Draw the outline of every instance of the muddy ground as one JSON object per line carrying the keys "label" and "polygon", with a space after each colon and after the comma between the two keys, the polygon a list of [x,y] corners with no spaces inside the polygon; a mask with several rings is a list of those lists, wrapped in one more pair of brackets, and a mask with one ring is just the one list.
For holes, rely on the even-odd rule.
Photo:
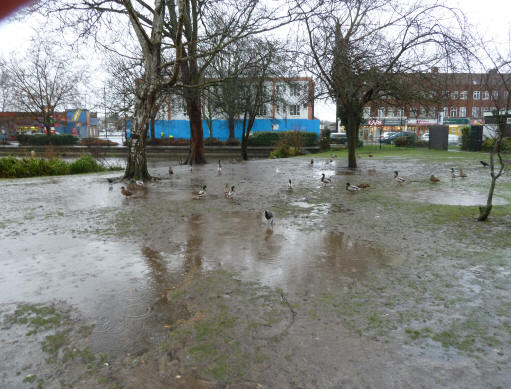
{"label": "muddy ground", "polygon": [[[1,181],[0,238],[0,311],[1,319],[0,388],[326,388],[507,388],[511,386],[511,216],[511,178],[508,173],[498,182],[496,202],[490,222],[476,223],[477,205],[484,204],[489,174],[477,161],[485,156],[471,153],[422,151],[415,153],[360,153],[358,170],[345,169],[345,159],[331,156],[301,158],[224,163],[220,173],[215,163],[194,167],[174,166],[174,175],[169,177],[165,160],[150,163],[151,174],[163,178],[137,190],[127,199],[120,194],[121,182],[110,186],[106,179],[119,173],[22,179]],[[371,183],[369,188],[351,195],[345,189],[346,183]],[[450,167],[463,168],[469,177],[450,180]],[[224,198],[225,183],[236,186],[234,200]],[[267,208],[275,214],[274,226],[268,224],[262,215]],[[401,186],[392,179],[395,169],[408,181]],[[207,197],[199,199],[194,195],[201,185],[207,185]],[[325,188],[319,180],[323,172],[333,179]],[[433,172],[442,182],[432,185],[427,179]],[[286,187],[291,177],[293,190]]]}

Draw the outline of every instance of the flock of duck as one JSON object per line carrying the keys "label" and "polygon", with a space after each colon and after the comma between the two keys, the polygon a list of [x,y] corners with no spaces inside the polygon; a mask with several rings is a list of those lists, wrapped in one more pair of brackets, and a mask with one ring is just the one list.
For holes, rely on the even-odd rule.
{"label": "flock of duck", "polygon": [[[346,191],[351,194],[370,187],[371,186],[368,182],[363,182],[357,185],[353,185],[347,182],[345,186]],[[235,186],[227,184],[226,182],[224,190],[224,197],[228,199],[234,199],[235,195]],[[204,199],[207,195],[207,185],[202,185],[200,189],[193,194],[196,199]],[[458,174],[455,169],[451,167],[451,179],[454,180],[459,177],[462,178],[466,178],[467,174],[460,168]],[[398,171],[394,171],[394,181],[399,185],[403,184],[408,181],[400,175]],[[272,212],[265,209],[264,214],[266,221],[273,226],[274,217]],[[332,178],[325,177],[327,176],[323,172],[320,181],[323,187],[325,187],[332,183]],[[127,198],[133,195],[133,192],[129,190],[125,187],[121,185],[121,194]],[[134,184],[136,189],[144,189],[144,182],[138,179]],[[430,174],[429,181],[436,184],[441,180],[433,174]],[[222,169],[221,161],[219,159],[217,170],[220,176]],[[288,190],[292,190],[293,188],[291,179],[288,179]],[[174,174],[172,167],[169,167],[168,172],[170,176]],[[484,161],[480,161],[483,167],[487,167],[488,163]],[[314,164],[314,160],[310,160],[311,168]],[[190,165],[190,171],[194,171],[192,165]],[[113,179],[108,179],[109,183],[113,183]],[[331,159],[328,163],[333,163]]]}

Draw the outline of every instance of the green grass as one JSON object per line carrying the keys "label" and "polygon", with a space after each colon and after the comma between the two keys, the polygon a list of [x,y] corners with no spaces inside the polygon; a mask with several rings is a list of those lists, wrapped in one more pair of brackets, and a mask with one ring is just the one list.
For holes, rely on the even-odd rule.
{"label": "green grass", "polygon": [[32,335],[42,330],[46,330],[58,327],[69,323],[71,318],[65,313],[59,312],[52,306],[46,306],[34,304],[22,304],[17,308],[13,314],[7,316],[5,320],[6,324],[12,325],[13,324],[24,324],[31,328],[27,335]]}
{"label": "green grass", "polygon": [[11,156],[0,158],[0,178],[20,178],[40,176],[48,176],[85,173],[105,171],[108,170],[89,155],[84,155],[75,161],[69,163],[57,158],[50,159],[36,158],[25,158],[21,159]]}

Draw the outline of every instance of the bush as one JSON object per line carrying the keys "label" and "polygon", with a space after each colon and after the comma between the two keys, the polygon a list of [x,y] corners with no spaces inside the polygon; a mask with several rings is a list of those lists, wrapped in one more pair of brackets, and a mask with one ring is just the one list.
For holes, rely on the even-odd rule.
{"label": "bush", "polygon": [[329,149],[331,140],[330,137],[331,131],[328,129],[321,131],[320,142],[320,151],[325,151]]}
{"label": "bush", "polygon": [[50,159],[34,158],[27,158],[19,159],[12,156],[0,158],[0,178],[18,178],[40,176],[62,175],[102,171],[106,169],[89,155],[85,155],[74,162],[69,163],[57,158]]}
{"label": "bush", "polygon": [[225,143],[222,141],[216,138],[212,137],[209,137],[204,140],[204,144],[210,146],[223,146]]}
{"label": "bush", "polygon": [[423,140],[418,140],[414,142],[414,146],[417,147],[421,148],[425,148],[429,147],[429,141]]}
{"label": "bush", "polygon": [[394,143],[396,147],[406,147],[410,146],[410,141],[408,137],[399,137],[394,140]]}
{"label": "bush", "polygon": [[[506,153],[511,153],[511,138],[507,137],[504,137],[500,145],[500,151]],[[481,151],[489,152],[492,150],[495,140],[492,138],[485,138],[481,146]]]}
{"label": "bush", "polygon": [[470,148],[470,127],[464,127],[460,130],[462,131],[461,140],[461,150],[467,150],[467,152]]}
{"label": "bush", "polygon": [[225,141],[225,145],[230,146],[239,146],[241,143],[238,139],[234,138],[230,138]]}
{"label": "bush", "polygon": [[283,143],[279,145],[279,147],[275,150],[273,150],[270,154],[270,158],[285,158],[296,155],[296,149],[288,144],[287,143]]}
{"label": "bush", "polygon": [[281,138],[281,133],[277,132],[265,131],[267,132],[258,132],[254,133],[249,137],[248,142],[248,146],[274,146],[278,144]]}
{"label": "bush", "polygon": [[318,137],[315,133],[300,131],[284,131],[282,132],[268,131],[258,132],[254,133],[249,137],[248,144],[250,146],[258,146],[262,147],[275,146],[282,142],[287,143],[292,146],[297,148],[314,146],[318,144]]}
{"label": "bush", "polygon": [[78,138],[70,134],[60,135],[43,135],[39,134],[35,135],[18,134],[17,139],[21,145],[72,145],[77,144]]}
{"label": "bush", "polygon": [[173,138],[162,138],[148,139],[146,144],[148,145],[157,146],[184,146],[189,145],[189,139],[181,138],[177,138],[171,137]]}
{"label": "bush", "polygon": [[79,145],[88,146],[115,146],[119,144],[110,140],[98,138],[84,138],[80,140],[79,140],[77,144]]}

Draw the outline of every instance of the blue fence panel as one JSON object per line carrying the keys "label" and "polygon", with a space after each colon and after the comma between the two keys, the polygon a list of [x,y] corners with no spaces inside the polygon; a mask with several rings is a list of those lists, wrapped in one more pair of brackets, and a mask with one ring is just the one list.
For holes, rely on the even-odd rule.
{"label": "blue fence panel", "polygon": [[[298,119],[256,119],[251,132],[272,131],[294,131],[315,132],[319,137],[320,131],[320,124],[319,120]],[[190,139],[190,126],[188,120],[157,120],[155,123],[155,138],[167,138],[172,137]],[[213,126],[213,136],[219,140],[224,141],[228,139],[229,135],[228,120],[215,119],[212,124]],[[235,120],[235,137],[240,140],[242,133],[243,120]],[[203,134],[206,139],[210,134],[209,128],[205,120],[203,120]],[[128,138],[132,127],[132,122],[127,120],[127,124]]]}

